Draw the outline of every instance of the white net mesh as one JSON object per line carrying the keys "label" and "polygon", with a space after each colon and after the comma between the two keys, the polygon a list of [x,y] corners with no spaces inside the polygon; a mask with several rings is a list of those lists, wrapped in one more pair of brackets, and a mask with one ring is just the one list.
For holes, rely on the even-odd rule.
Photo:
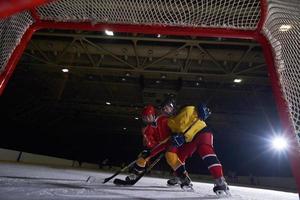
{"label": "white net mesh", "polygon": [[299,143],[300,133],[300,4],[299,0],[269,0],[269,6],[267,20],[263,30],[270,42],[273,48],[273,53],[275,56],[275,61],[280,80],[281,85],[284,96],[288,103],[289,111],[293,124],[294,129]]}
{"label": "white net mesh", "polygon": [[17,46],[20,42],[21,39],[25,32],[28,28],[33,22],[33,20],[31,16],[28,12],[22,12],[24,13],[17,14],[13,16],[3,19],[0,20],[0,67],[0,73],[2,72],[7,64],[10,57],[13,52]]}
{"label": "white net mesh", "polygon": [[60,0],[38,8],[38,12],[43,20],[51,20],[63,22],[81,22],[130,24],[158,25],[200,27],[221,27],[252,30],[256,28],[260,13],[260,0],[195,0],[83,0]]}

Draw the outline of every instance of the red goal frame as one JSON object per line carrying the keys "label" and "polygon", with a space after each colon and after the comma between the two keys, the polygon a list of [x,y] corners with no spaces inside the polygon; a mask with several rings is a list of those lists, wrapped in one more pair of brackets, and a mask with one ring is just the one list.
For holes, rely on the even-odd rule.
{"label": "red goal frame", "polygon": [[77,23],[61,22],[45,21],[41,20],[34,7],[50,1],[48,0],[33,0],[27,5],[14,6],[0,13],[0,18],[30,8],[30,12],[35,22],[27,30],[21,39],[21,41],[12,54],[4,70],[0,75],[0,97],[11,76],[27,45],[35,31],[46,28],[55,29],[70,29],[93,31],[103,31],[107,29],[117,32],[138,33],[172,35],[190,35],[204,37],[220,37],[227,38],[250,39],[257,41],[262,47],[264,56],[266,61],[273,92],[276,100],[277,107],[282,125],[286,136],[290,139],[290,145],[292,148],[289,152],[289,157],[293,174],[298,188],[298,192],[300,193],[300,160],[299,145],[295,137],[294,129],[289,115],[287,103],[283,96],[282,90],[280,85],[278,73],[277,74],[274,58],[273,51],[269,41],[263,33],[262,29],[265,22],[266,22],[267,10],[267,0],[260,0],[260,19],[256,30],[251,31],[219,28],[192,28],[168,26],[158,26],[115,24],[109,24],[99,23],[94,25],[90,23]]}

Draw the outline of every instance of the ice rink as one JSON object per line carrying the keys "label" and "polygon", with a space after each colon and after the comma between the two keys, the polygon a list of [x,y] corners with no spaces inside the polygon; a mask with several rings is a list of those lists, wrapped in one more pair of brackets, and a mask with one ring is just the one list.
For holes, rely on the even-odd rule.
{"label": "ice rink", "polygon": [[[181,190],[179,187],[170,187],[166,186],[166,179],[143,177],[135,186],[115,186],[111,181],[105,184],[102,183],[103,179],[113,174],[79,169],[72,169],[20,164],[12,163],[0,163],[0,200],[42,200],[46,199],[57,200],[82,199],[185,199],[197,199],[201,200],[210,199],[219,199],[212,191],[213,184],[194,182],[194,192]],[[299,200],[298,194],[278,191],[243,187],[230,186],[232,196],[225,199],[240,200]],[[119,178],[124,178],[124,175],[120,175]]]}

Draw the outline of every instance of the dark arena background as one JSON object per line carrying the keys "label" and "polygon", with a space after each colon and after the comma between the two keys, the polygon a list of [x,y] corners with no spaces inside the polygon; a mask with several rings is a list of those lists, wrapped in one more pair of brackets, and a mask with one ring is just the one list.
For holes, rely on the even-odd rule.
{"label": "dark arena background", "polygon": [[[162,0],[155,2],[127,0],[113,0],[109,3],[95,0],[79,1],[64,0],[42,1],[31,0],[27,2],[0,3],[0,38],[1,42],[0,73],[0,108],[1,116],[0,165],[0,199],[62,199],[80,198],[89,199],[97,198],[160,199],[164,198],[209,199],[216,198],[212,190],[213,180],[203,161],[196,154],[187,160],[186,167],[195,183],[194,193],[168,188],[164,179],[172,177],[170,168],[163,158],[146,177],[141,179],[135,186],[118,188],[111,183],[101,184],[104,179],[134,160],[143,148],[141,129],[144,125],[141,118],[141,112],[145,105],[152,104],[159,110],[162,102],[170,95],[176,97],[177,107],[204,103],[213,111],[207,122],[214,134],[214,146],[223,168],[233,199],[298,199],[300,188],[299,107],[300,5],[298,1],[284,1],[280,2],[268,0],[242,1],[174,1]],[[25,198],[20,191],[25,191]]]}

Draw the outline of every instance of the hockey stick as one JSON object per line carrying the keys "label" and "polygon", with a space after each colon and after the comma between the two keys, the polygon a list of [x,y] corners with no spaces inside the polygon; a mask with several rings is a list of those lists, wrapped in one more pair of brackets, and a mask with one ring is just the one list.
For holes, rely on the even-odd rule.
{"label": "hockey stick", "polygon": [[165,154],[164,152],[162,153],[153,161],[149,167],[148,167],[139,175],[138,176],[136,179],[128,181],[120,179],[116,179],[114,180],[114,184],[119,185],[133,185],[137,183],[144,175],[151,171],[151,170],[161,159],[164,155]]}
{"label": "hockey stick", "polygon": [[[151,155],[148,157],[149,159],[153,157],[165,149],[165,147],[164,146],[169,139],[171,137],[168,137],[151,150]],[[109,181],[116,176],[121,173],[125,171],[132,166],[133,166],[136,161],[136,160],[134,161],[128,165],[121,169],[116,172],[116,173],[109,177],[104,179],[103,183],[105,183]],[[157,161],[158,162],[161,158]],[[153,164],[156,160],[152,163]],[[150,164],[149,168],[151,166]],[[151,169],[153,167],[152,165]],[[164,153],[163,154],[164,156]]]}
{"label": "hockey stick", "polygon": [[105,183],[109,181],[116,176],[121,173],[125,171],[129,168],[133,166],[135,164],[136,160],[132,161],[131,163],[124,167],[120,169],[111,176],[107,178],[104,179],[103,183]]}

